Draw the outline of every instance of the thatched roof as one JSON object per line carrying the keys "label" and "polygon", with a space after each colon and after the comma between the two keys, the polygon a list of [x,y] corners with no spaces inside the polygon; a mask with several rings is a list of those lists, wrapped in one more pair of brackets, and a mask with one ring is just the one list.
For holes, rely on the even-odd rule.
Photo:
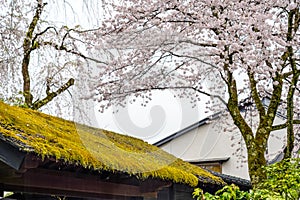
{"label": "thatched roof", "polygon": [[173,182],[187,184],[191,186],[197,186],[199,176],[204,180],[211,183],[222,183],[221,179],[198,167],[194,166],[175,157],[156,147],[138,139],[104,130],[94,128],[82,125],[76,123],[28,109],[8,105],[4,103],[0,102],[0,139],[17,147],[19,151],[33,153],[43,158],[53,158],[68,164],[78,165],[93,171],[107,171],[113,173],[125,173],[136,177],[140,179],[155,178],[163,180],[169,180]]}

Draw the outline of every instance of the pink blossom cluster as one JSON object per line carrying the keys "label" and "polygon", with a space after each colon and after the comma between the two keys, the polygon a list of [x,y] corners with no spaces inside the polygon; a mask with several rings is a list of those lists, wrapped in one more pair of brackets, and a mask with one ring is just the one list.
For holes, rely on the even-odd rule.
{"label": "pink blossom cluster", "polygon": [[[289,87],[293,72],[298,72],[299,64],[299,51],[300,41],[298,28],[299,24],[299,1],[291,0],[287,1],[277,0],[263,1],[249,0],[242,1],[236,0],[214,0],[198,1],[194,0],[174,1],[142,1],[130,0],[121,2],[115,1],[110,5],[112,9],[112,17],[103,22],[101,27],[97,33],[100,42],[98,48],[106,51],[114,56],[107,60],[108,65],[103,66],[97,84],[94,88],[94,97],[101,102],[117,103],[122,105],[126,102],[126,98],[131,95],[138,97],[150,98],[151,90],[175,89],[181,91],[180,96],[188,96],[192,103],[199,101],[202,94],[211,96],[214,102],[214,109],[224,109],[221,105],[227,102],[228,96],[228,90],[226,82],[230,73],[238,83],[238,93],[241,100],[252,95],[250,87],[249,74],[253,75],[257,92],[261,98],[273,93],[273,87],[279,84],[278,76],[286,76],[281,84],[285,87],[282,94],[283,103]],[[290,46],[291,50],[289,55],[295,64],[284,58]],[[295,103],[299,103],[298,98],[299,91],[295,90]],[[298,82],[294,87],[298,88]]]}

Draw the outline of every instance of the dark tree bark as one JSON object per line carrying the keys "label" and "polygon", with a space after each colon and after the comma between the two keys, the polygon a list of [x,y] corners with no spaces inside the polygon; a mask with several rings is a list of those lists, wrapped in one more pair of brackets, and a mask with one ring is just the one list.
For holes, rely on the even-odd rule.
{"label": "dark tree bark", "polygon": [[43,9],[46,4],[43,4],[42,0],[38,0],[37,3],[36,11],[26,33],[26,35],[23,42],[23,50],[24,56],[22,62],[22,66],[23,86],[23,94],[25,101],[25,105],[31,108],[32,106],[33,97],[31,93],[31,82],[30,78],[29,69],[30,57],[31,53],[34,49],[33,44],[34,46],[33,35],[34,32],[41,15]]}
{"label": "dark tree bark", "polygon": [[[29,26],[24,39],[23,46],[24,56],[22,62],[22,66],[23,88],[23,94],[25,102],[25,106],[35,110],[37,110],[51,101],[57,96],[63,92],[67,90],[73,85],[75,80],[71,78],[63,85],[60,88],[53,92],[50,92],[50,87],[51,86],[47,85],[46,92],[46,97],[41,100],[36,100],[38,101],[33,102],[33,96],[31,90],[31,79],[29,71],[30,58],[31,52],[39,48],[39,45],[36,40],[38,36],[43,34],[50,29],[56,29],[53,27],[48,27],[42,32],[34,35],[35,29],[40,19],[43,9],[46,4],[41,0],[37,0],[37,5],[35,13]],[[60,49],[56,50],[62,50],[66,51],[66,49],[63,45]],[[69,52],[76,55],[80,53],[74,51]]]}

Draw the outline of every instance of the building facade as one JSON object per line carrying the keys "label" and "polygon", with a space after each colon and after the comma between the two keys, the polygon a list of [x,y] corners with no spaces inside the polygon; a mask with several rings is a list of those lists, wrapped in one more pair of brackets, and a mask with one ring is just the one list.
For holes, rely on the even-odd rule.
{"label": "building facade", "polygon": [[[247,157],[247,151],[242,136],[237,128],[233,128],[234,126],[229,115],[225,120],[219,113],[210,117],[206,118],[183,129],[153,144],[172,154],[186,161],[210,170],[229,175],[249,180]],[[286,132],[284,128],[283,130],[272,132],[268,142],[268,148],[266,151],[266,157],[269,163],[271,163],[281,155],[285,145]],[[281,123],[284,119],[278,115],[274,123]],[[253,125],[256,123],[253,120]]]}

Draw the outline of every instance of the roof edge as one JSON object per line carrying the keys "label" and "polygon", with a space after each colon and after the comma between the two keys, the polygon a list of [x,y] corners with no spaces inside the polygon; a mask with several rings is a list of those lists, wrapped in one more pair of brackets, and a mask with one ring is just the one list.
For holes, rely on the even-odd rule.
{"label": "roof edge", "polygon": [[220,112],[213,114],[199,121],[184,128],[178,131],[173,134],[162,139],[152,144],[154,145],[158,147],[159,147],[167,143],[172,140],[177,138],[194,129],[202,126],[208,123],[209,120],[212,120],[218,118],[220,116],[221,112]]}
{"label": "roof edge", "polygon": [[198,164],[207,163],[218,162],[222,163],[226,162],[231,158],[229,157],[221,157],[219,158],[215,158],[203,159],[189,160],[185,160],[185,161],[190,163],[193,164]]}

